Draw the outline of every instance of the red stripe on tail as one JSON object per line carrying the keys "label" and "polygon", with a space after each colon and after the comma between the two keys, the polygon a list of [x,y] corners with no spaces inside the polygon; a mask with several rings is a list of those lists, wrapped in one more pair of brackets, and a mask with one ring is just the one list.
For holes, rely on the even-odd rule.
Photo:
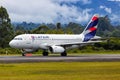
{"label": "red stripe on tail", "polygon": [[92,19],[92,21],[94,21],[98,19],[97,15],[96,17],[95,15]]}
{"label": "red stripe on tail", "polygon": [[89,29],[91,32],[96,30],[98,28],[92,27]]}

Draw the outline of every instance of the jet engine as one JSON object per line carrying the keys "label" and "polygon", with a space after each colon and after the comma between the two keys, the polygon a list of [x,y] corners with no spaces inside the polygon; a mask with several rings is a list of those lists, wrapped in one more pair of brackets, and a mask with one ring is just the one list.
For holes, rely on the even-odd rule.
{"label": "jet engine", "polygon": [[65,50],[63,47],[59,46],[52,46],[48,49],[53,53],[63,53]]}

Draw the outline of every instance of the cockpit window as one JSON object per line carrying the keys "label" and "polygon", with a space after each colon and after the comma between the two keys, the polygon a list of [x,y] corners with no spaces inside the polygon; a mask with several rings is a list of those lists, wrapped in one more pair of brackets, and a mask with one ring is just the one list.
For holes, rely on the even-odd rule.
{"label": "cockpit window", "polygon": [[14,38],[14,40],[22,40],[22,38]]}

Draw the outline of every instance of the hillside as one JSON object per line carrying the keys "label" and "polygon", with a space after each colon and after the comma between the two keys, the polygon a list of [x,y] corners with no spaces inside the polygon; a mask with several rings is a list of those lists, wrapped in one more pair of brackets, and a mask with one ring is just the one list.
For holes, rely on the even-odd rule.
{"label": "hillside", "polygon": [[[98,26],[97,35],[104,37],[120,37],[119,33],[120,35],[120,25],[116,26],[112,25],[110,22],[110,20],[108,16],[104,16],[106,17],[100,17]],[[49,24],[41,23],[43,24],[38,23],[34,23],[30,22],[32,23],[23,22],[21,23],[15,23],[11,24],[13,25],[15,31],[23,29],[21,30],[25,30],[28,31],[29,30],[30,31],[36,29],[37,31],[37,27],[38,28],[45,25],[46,26],[50,29],[48,30],[53,30],[57,29],[57,23],[55,24],[51,23]],[[60,28],[64,30],[64,32],[65,34],[67,29],[68,30],[72,31],[72,33],[76,34],[80,34],[82,32],[86,25],[82,25],[74,22],[71,22],[67,24],[61,24],[60,22]]]}

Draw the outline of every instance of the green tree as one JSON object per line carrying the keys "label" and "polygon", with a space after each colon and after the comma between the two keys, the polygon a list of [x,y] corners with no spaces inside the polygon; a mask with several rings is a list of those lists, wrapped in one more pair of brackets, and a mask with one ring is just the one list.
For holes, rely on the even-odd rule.
{"label": "green tree", "polygon": [[[71,30],[74,34],[80,34],[83,30],[83,26],[79,24],[71,22],[66,26],[66,30]],[[66,32],[67,32],[68,31],[66,31]]]}
{"label": "green tree", "polygon": [[57,23],[57,29],[61,29],[61,23]]}
{"label": "green tree", "polygon": [[4,7],[0,7],[0,38],[1,44],[0,42],[0,47],[4,48],[8,46],[9,41],[12,39],[13,35],[13,29],[11,23],[11,21],[8,14],[6,9]]}
{"label": "green tree", "polygon": [[111,37],[112,35],[112,31],[114,31],[116,29],[111,25],[110,20],[108,17],[109,16],[104,16],[106,17],[100,17],[98,25],[97,35],[99,35],[105,37]]}
{"label": "green tree", "polygon": [[41,34],[45,34],[47,31],[48,30],[50,29],[45,25],[41,25],[41,26],[33,30],[32,29],[32,33]]}

